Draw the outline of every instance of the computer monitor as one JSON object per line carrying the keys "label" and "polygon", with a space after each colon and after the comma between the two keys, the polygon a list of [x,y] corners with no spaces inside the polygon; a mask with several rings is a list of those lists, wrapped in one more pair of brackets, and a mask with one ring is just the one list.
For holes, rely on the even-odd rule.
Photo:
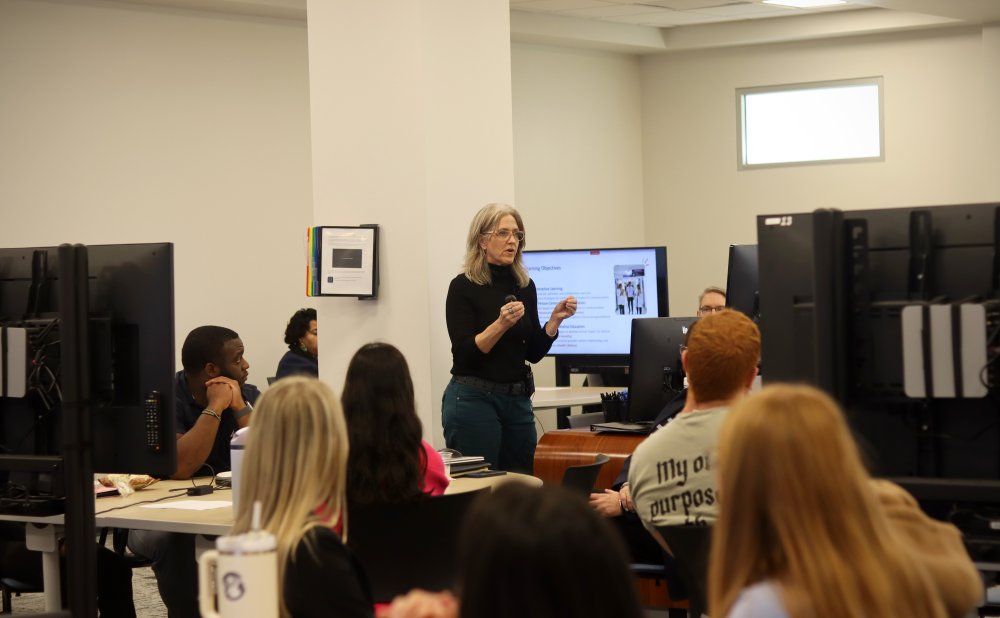
{"label": "computer monitor", "polygon": [[666,404],[683,390],[684,373],[682,368],[680,346],[685,343],[690,325],[696,321],[696,317],[664,317],[632,320],[629,371],[631,380],[629,390],[628,421],[633,422],[654,420]]}
{"label": "computer monitor", "polygon": [[576,316],[562,324],[559,337],[548,352],[552,356],[619,356],[623,362],[629,353],[630,322],[634,318],[664,316],[669,315],[667,296],[667,255],[665,247],[637,247],[633,248],[591,248],[571,250],[525,251],[523,255],[525,264],[538,292],[538,309],[540,320],[545,321],[557,302],[572,294],[579,301]]}
{"label": "computer monitor", "polygon": [[730,245],[726,293],[726,306],[741,311],[756,322],[759,318],[758,271],[758,245]]}
{"label": "computer monitor", "polygon": [[[61,457],[64,426],[67,418],[62,399],[69,381],[84,378],[89,388],[89,406],[94,471],[102,472],[143,473],[167,477],[177,469],[174,413],[174,347],[173,244],[149,244],[97,245],[77,248],[85,271],[78,275],[83,290],[60,278],[75,276],[61,265],[57,247],[14,248],[0,249],[0,322],[5,358],[0,374],[0,415],[0,441],[5,453],[0,459],[0,472],[10,458]],[[68,335],[73,329],[71,312],[78,309],[82,319],[86,358],[78,358]],[[21,472],[11,473],[36,482],[49,483],[47,478],[24,476],[23,465],[10,465]],[[74,309],[72,305],[83,298],[87,305]]]}
{"label": "computer monitor", "polygon": [[[758,217],[762,351],[765,383],[806,381],[828,391],[843,407],[876,475],[934,479],[943,496],[951,492],[956,501],[969,485],[964,481],[990,482],[994,494],[1000,498],[1000,427],[998,409],[997,335],[1000,321],[1000,203],[850,211],[824,210],[808,213],[770,215]],[[907,383],[915,377],[906,368],[915,369],[916,381],[930,385],[945,377],[951,389],[915,396]],[[964,360],[974,351],[983,360],[971,366]],[[978,318],[967,319],[965,310],[970,307]],[[907,315],[917,317],[910,330]]]}

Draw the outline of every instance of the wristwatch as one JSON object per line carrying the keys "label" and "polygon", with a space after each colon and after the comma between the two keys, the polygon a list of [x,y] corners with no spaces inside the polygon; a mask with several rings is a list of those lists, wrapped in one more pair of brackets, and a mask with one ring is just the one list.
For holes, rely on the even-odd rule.
{"label": "wristwatch", "polygon": [[240,419],[250,414],[254,410],[249,402],[245,402],[246,405],[238,411],[234,412],[234,419]]}

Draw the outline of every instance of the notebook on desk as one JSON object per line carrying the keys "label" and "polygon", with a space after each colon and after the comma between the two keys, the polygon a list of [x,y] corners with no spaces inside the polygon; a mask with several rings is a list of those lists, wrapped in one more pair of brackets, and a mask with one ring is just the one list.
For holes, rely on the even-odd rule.
{"label": "notebook on desk", "polygon": [[596,423],[591,425],[591,432],[597,432],[620,433],[639,434],[644,435],[651,433],[656,428],[655,421],[641,421],[637,422],[616,422]]}

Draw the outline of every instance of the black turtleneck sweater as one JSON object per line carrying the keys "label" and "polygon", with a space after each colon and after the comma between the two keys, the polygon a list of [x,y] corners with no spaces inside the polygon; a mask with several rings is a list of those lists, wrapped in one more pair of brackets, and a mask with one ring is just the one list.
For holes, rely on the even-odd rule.
{"label": "black turtleneck sweater", "polygon": [[[490,265],[492,284],[476,285],[463,274],[458,275],[450,284],[446,304],[446,322],[452,345],[453,363],[451,374],[459,376],[471,376],[503,383],[511,383],[523,380],[526,374],[525,360],[535,364],[545,356],[555,338],[550,338],[539,323],[536,288],[531,280],[525,288],[518,288],[511,267]],[[475,344],[475,337],[497,319],[506,296],[512,294],[525,305],[525,313],[521,320],[504,334],[489,353],[484,354]]]}

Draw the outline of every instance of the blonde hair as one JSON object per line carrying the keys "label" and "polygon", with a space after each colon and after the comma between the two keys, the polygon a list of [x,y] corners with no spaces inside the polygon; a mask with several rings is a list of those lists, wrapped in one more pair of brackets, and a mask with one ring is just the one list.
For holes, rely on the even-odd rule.
{"label": "blonde hair", "polygon": [[[260,397],[253,413],[241,473],[239,505],[232,534],[250,531],[253,506],[258,500],[262,506],[261,527],[276,536],[279,565],[279,591],[284,589],[285,566],[308,531],[319,526],[331,527],[339,520],[343,519],[345,541],[347,531],[345,495],[348,448],[347,430],[339,399],[327,385],[312,377],[287,377],[277,382]],[[282,615],[288,615],[282,594]]]}
{"label": "blonde hair", "polygon": [[[502,218],[509,215],[514,217],[520,231],[525,231],[523,221],[518,211],[511,205],[499,203],[491,203],[480,209],[474,217],[471,223],[467,239],[467,250],[463,266],[463,271],[466,277],[474,283],[481,285],[488,285],[493,281],[484,250],[480,243],[482,236],[494,231]],[[523,263],[522,254],[527,240],[518,243],[516,254],[511,268],[518,286],[522,288],[528,286],[529,276]]]}
{"label": "blonde hair", "polygon": [[908,559],[905,548],[892,533],[840,410],[830,398],[812,387],[779,385],[768,387],[734,405],[722,427],[718,452],[719,517],[714,528],[709,577],[709,606],[713,616],[727,616],[743,588],[768,579],[778,583],[786,610],[791,618],[837,618],[848,615],[934,617],[947,615],[924,567]]}
{"label": "blonde hair", "polygon": [[740,311],[723,310],[699,319],[690,329],[686,340],[687,352],[685,368],[691,391],[699,402],[704,402],[731,399],[747,387],[748,380],[756,369],[760,356],[761,337],[758,327]]}

